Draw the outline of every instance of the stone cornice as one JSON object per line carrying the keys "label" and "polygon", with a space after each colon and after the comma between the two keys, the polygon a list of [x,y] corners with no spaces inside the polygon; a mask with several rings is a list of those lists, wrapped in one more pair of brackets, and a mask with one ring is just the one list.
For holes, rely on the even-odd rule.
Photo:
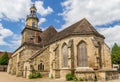
{"label": "stone cornice", "polygon": [[22,35],[23,33],[26,29],[35,31],[39,32],[43,32],[41,30],[35,27],[33,29],[32,27],[27,25],[26,27],[25,25],[25,27],[21,33]]}

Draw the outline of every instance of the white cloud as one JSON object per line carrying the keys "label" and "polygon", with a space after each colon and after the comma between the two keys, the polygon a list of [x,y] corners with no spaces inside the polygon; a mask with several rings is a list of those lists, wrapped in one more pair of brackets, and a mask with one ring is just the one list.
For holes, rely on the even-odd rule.
{"label": "white cloud", "polygon": [[14,50],[18,48],[20,46],[21,42],[21,36],[19,35],[14,34],[10,43],[9,47],[13,49]]}
{"label": "white cloud", "polygon": [[[64,20],[65,20],[65,24],[63,25],[61,29],[62,29],[82,19],[83,18],[87,18],[89,22],[90,21],[93,25],[100,25],[110,23],[114,22],[112,21],[120,20],[120,14],[119,16],[120,10],[120,6],[119,8],[120,2],[120,0],[103,0],[105,1],[99,0],[67,0],[61,3],[61,4],[63,8],[63,13],[61,13],[57,14],[63,16]],[[106,28],[97,28],[98,31],[106,37],[105,41],[111,48],[115,42],[119,44],[120,46],[120,31],[119,33],[120,29],[120,25],[115,25],[117,26]]]}
{"label": "white cloud", "polygon": [[8,43],[3,40],[8,37],[13,35],[13,32],[10,30],[3,27],[1,23],[0,26],[0,45],[8,45]]}
{"label": "white cloud", "polygon": [[39,24],[37,25],[40,25],[45,22],[46,22],[46,18],[40,18],[39,20]]}
{"label": "white cloud", "polygon": [[[21,39],[20,35],[14,34],[10,29],[6,29],[5,26],[4,28],[0,22],[0,46],[5,46],[9,47],[9,48],[14,50],[18,47],[19,47],[21,43]],[[9,41],[4,39],[9,38],[10,38]]]}
{"label": "white cloud", "polygon": [[[0,21],[3,21],[3,19],[5,20],[14,21],[18,21],[22,23],[25,23],[25,19],[28,14],[30,13],[29,9],[31,6],[33,2],[31,1],[33,0],[0,0]],[[21,42],[21,38],[20,35],[16,34],[13,33],[10,29],[6,29],[5,26],[4,28],[0,22],[0,46],[6,46],[13,50],[20,46]],[[44,5],[43,1],[35,1],[35,4],[37,8],[38,12],[39,15],[44,16],[45,16],[52,13],[53,11],[53,9],[52,8],[48,6],[49,7],[45,8]],[[45,18],[41,18],[39,24],[41,24],[47,20]],[[23,27],[22,25],[21,27]]]}
{"label": "white cloud", "polygon": [[[0,9],[1,7],[0,12],[0,19],[2,19],[14,21],[19,21],[21,19],[25,19],[26,17],[29,13],[29,9],[31,6],[33,2],[30,0],[0,0]],[[44,4],[43,1],[35,1],[35,4],[37,8],[39,14],[43,16],[45,16],[53,12],[53,9],[52,8],[48,6],[47,8],[44,8]]]}
{"label": "white cloud", "polygon": [[105,1],[101,0],[67,0],[62,3],[63,9],[63,13],[60,14],[63,16],[63,17],[65,21],[65,24],[61,27],[65,27],[74,23],[79,20],[83,18],[87,18],[91,23],[95,25],[99,25],[103,24],[110,23],[113,21],[118,20],[120,20],[120,14],[119,16],[120,10],[120,6],[119,8],[120,2],[120,0],[103,0]]}
{"label": "white cloud", "polygon": [[0,51],[4,52],[5,50],[0,49]]}
{"label": "white cloud", "polygon": [[2,36],[0,36],[0,45],[7,45],[6,41],[5,43]]}
{"label": "white cloud", "polygon": [[117,26],[106,28],[98,28],[97,30],[106,37],[105,40],[106,44],[107,43],[111,48],[115,42],[119,45],[120,45],[120,31],[119,33],[120,29],[120,25],[115,25]]}
{"label": "white cloud", "polygon": [[53,20],[57,23],[60,23],[60,20],[57,19]]}
{"label": "white cloud", "polygon": [[36,1],[35,4],[37,8],[37,10],[40,15],[45,16],[52,13],[53,11],[54,10],[50,7],[49,6],[45,9],[43,5],[44,5],[43,1]]}
{"label": "white cloud", "polygon": [[6,37],[13,35],[13,32],[11,30],[4,28],[3,27],[1,23],[0,25],[0,32],[1,36]]}
{"label": "white cloud", "polygon": [[22,18],[26,18],[25,17],[29,11],[30,3],[31,5],[31,0],[0,0],[0,9],[1,7],[0,12],[0,18],[14,21],[17,21]]}

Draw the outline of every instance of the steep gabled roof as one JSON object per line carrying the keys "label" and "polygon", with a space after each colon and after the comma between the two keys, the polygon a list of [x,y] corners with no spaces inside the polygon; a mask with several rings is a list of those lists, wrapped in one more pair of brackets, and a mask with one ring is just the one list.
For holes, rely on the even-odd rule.
{"label": "steep gabled roof", "polygon": [[93,33],[97,34],[101,36],[101,34],[99,34],[91,24],[84,18],[85,19],[83,19],[80,21],[76,23],[69,27],[69,28],[72,27],[70,28],[74,27],[73,32],[77,32],[78,34],[78,32],[82,34],[87,34],[87,31],[89,33]]}
{"label": "steep gabled roof", "polygon": [[50,39],[54,37],[52,36],[55,36],[57,33],[56,29],[52,26],[49,26],[46,30],[42,32],[40,36],[42,40],[41,44],[43,44],[43,45],[47,43],[47,41],[48,43]]}
{"label": "steep gabled roof", "polygon": [[76,34],[83,35],[94,35],[104,38],[104,36],[97,32],[93,26],[85,19],[85,18],[81,20],[74,24],[59,32],[48,42],[48,44],[63,38],[67,36],[75,34],[74,35]]}

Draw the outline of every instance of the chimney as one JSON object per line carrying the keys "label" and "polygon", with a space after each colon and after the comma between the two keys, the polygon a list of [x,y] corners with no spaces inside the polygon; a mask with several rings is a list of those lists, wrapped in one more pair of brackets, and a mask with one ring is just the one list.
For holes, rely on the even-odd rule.
{"label": "chimney", "polygon": [[39,43],[39,32],[35,32],[34,43]]}

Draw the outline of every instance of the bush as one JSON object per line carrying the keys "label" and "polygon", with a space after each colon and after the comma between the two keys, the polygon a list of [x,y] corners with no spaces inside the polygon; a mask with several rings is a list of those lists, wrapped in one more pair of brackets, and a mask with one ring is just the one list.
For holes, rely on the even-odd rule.
{"label": "bush", "polygon": [[40,73],[36,72],[36,73],[31,74],[27,77],[29,77],[29,79],[38,78],[42,78],[42,75]]}
{"label": "bush", "polygon": [[71,78],[75,81],[78,81],[77,77],[75,75]]}
{"label": "bush", "polygon": [[94,82],[97,82],[97,79],[94,79]]}
{"label": "bush", "polygon": [[41,74],[37,72],[35,75],[36,75],[36,77],[42,78],[42,75]]}
{"label": "bush", "polygon": [[33,77],[33,75],[31,73],[28,77],[30,78],[28,79],[32,79]]}
{"label": "bush", "polygon": [[88,81],[87,77],[86,79],[85,77],[85,81]]}
{"label": "bush", "polygon": [[66,75],[66,80],[69,81],[73,80],[73,75],[69,73],[67,74]]}
{"label": "bush", "polygon": [[73,80],[74,81],[78,81],[77,77],[76,76],[69,73],[67,74],[66,75],[66,80],[69,81]]}
{"label": "bush", "polygon": [[84,79],[82,78],[78,79],[81,81],[84,81]]}
{"label": "bush", "polygon": [[54,78],[52,73],[51,75],[51,79],[53,79]]}

